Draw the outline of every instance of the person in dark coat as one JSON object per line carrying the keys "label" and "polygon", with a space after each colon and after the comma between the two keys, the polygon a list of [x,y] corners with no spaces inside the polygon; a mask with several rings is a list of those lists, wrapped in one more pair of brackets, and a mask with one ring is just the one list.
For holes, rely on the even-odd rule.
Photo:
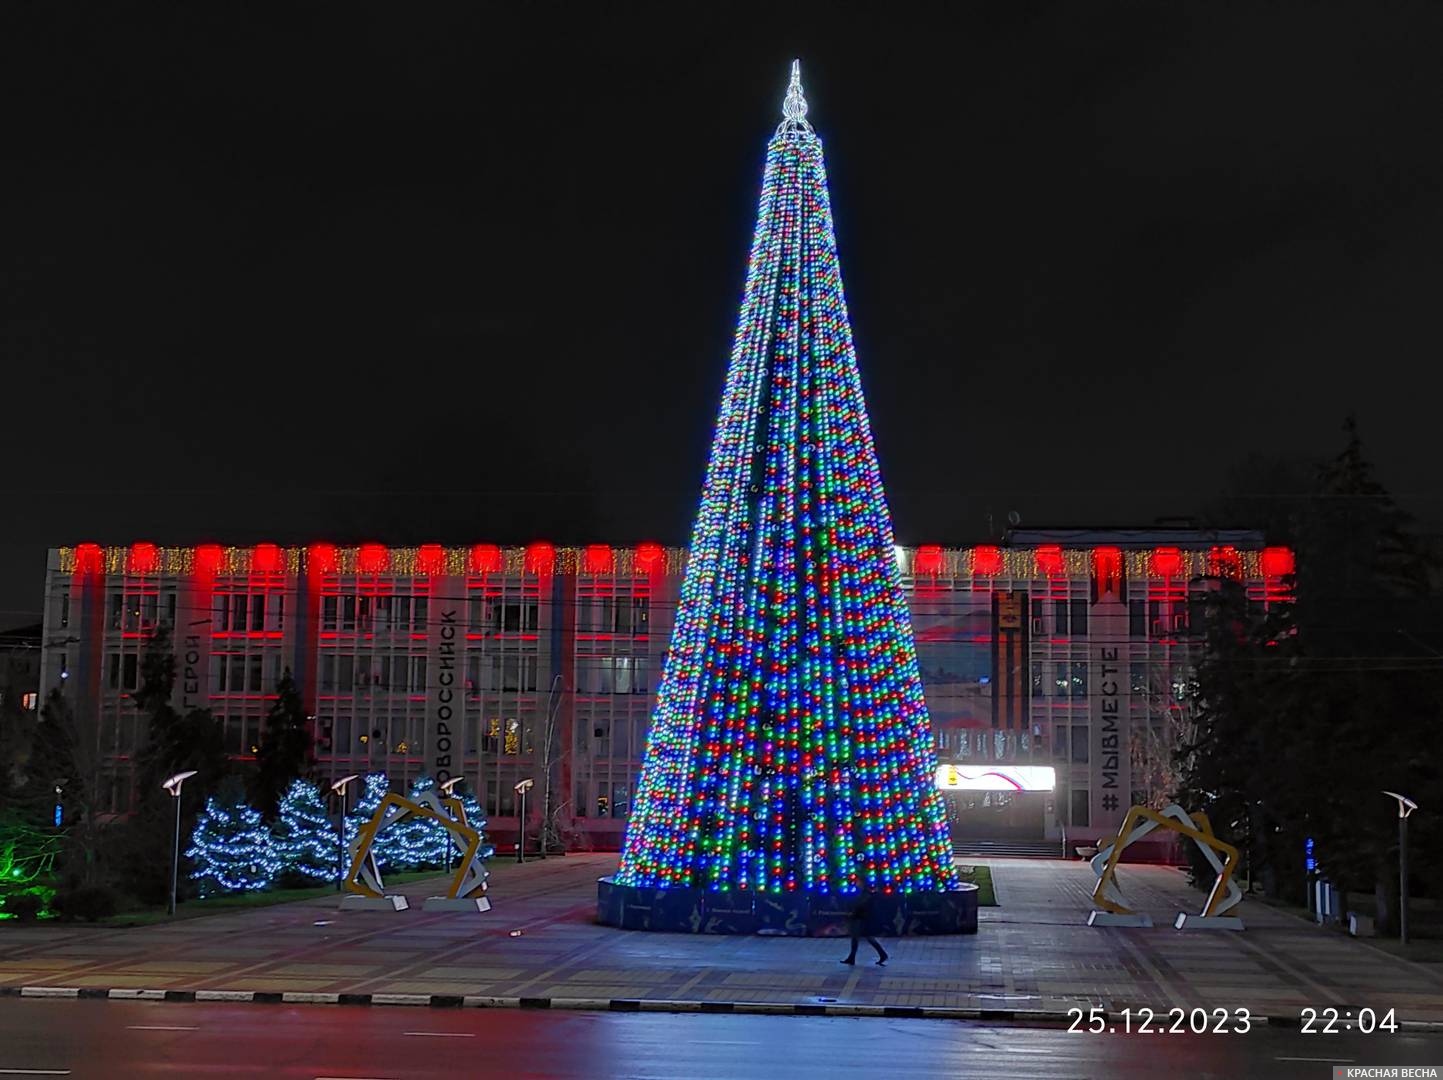
{"label": "person in dark coat", "polygon": [[849,931],[851,938],[851,949],[849,955],[840,963],[854,965],[859,942],[864,938],[878,953],[877,965],[885,965],[889,955],[875,938],[867,934],[867,923],[872,911],[871,897],[863,892],[849,914]]}

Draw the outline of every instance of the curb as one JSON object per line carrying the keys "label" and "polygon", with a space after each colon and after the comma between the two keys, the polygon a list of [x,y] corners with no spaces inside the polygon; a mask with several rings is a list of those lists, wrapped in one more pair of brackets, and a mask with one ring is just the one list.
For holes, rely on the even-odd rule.
{"label": "curb", "polygon": [[[588,1011],[900,1018],[973,1021],[1069,1028],[1076,1021],[1067,1011],[851,1004],[555,997],[504,997],[477,995],[236,991],[14,986],[0,988],[0,998],[151,1001],[182,1002],[426,1007],[433,1008],[507,1008]],[[1252,1024],[1294,1030],[1300,1025],[1298,1015],[1251,1015]],[[1443,1021],[1398,1020],[1399,1030],[1443,1032]],[[1102,1015],[1108,1022],[1125,1021],[1124,1011],[1092,1009],[1090,1016]]]}

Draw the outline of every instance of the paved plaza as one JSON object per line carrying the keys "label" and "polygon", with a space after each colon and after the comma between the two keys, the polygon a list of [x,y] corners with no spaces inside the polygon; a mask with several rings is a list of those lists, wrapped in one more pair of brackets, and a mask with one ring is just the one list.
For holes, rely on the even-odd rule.
{"label": "paved plaza", "polygon": [[1000,906],[983,909],[977,936],[887,939],[893,958],[884,969],[872,965],[865,946],[854,969],[839,964],[845,940],[662,934],[612,930],[593,924],[596,878],[615,869],[615,855],[576,855],[521,866],[498,862],[492,877],[493,911],[482,914],[424,913],[417,901],[437,889],[422,881],[401,887],[417,905],[406,913],[341,912],[332,897],[140,928],[114,929],[56,923],[0,925],[0,987],[458,995],[506,998],[926,1007],[1064,1012],[1071,1006],[1248,1008],[1260,1016],[1294,1013],[1303,1007],[1396,1009],[1399,1020],[1443,1022],[1443,975],[1251,901],[1237,909],[1249,928],[1244,932],[1175,932],[1170,923],[1177,910],[1197,911],[1203,899],[1176,869],[1125,865],[1118,876],[1127,898],[1159,924],[1153,929],[1091,928],[1085,925],[1093,876],[1084,862],[989,859]]}

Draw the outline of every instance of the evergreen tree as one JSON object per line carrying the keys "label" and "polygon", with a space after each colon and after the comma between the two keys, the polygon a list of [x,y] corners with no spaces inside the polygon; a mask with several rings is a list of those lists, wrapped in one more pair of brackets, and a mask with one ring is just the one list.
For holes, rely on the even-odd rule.
{"label": "evergreen tree", "polygon": [[871,431],[843,288],[821,141],[808,120],[798,66],[794,65],[780,124],[768,146],[750,263],[669,649],[616,880],[634,887],[746,888],[761,893],[931,892],[949,889],[956,878],[942,797],[935,784],[936,756],[875,442]]}
{"label": "evergreen tree", "polygon": [[277,696],[269,711],[262,734],[256,760],[257,766],[252,789],[253,803],[269,821],[275,818],[282,793],[311,766],[312,740],[309,724],[298,689],[288,667],[277,686]]}
{"label": "evergreen tree", "polygon": [[192,879],[198,883],[200,895],[206,897],[236,892],[262,891],[273,883],[279,868],[270,833],[263,823],[260,814],[245,803],[242,786],[232,778],[224,784],[219,792],[208,799],[204,810],[197,821],[186,856],[193,861]]}
{"label": "evergreen tree", "polygon": [[[388,777],[383,771],[364,775],[360,797],[351,811],[347,814],[344,824],[344,836],[348,871],[351,846],[360,830],[372,817],[389,789]],[[385,865],[384,852],[380,843],[372,846],[378,868]]]}
{"label": "evergreen tree", "polygon": [[[384,858],[385,865],[391,872],[407,872],[436,864],[443,855],[444,828],[433,820],[411,815],[390,827],[379,837],[377,847]],[[413,801],[424,792],[435,788],[434,780],[428,776],[422,776],[412,783],[408,796]]]}
{"label": "evergreen tree", "polygon": [[274,851],[282,872],[306,878],[330,881],[336,880],[339,854],[339,841],[335,824],[328,815],[326,805],[316,785],[306,780],[296,779],[280,801],[277,821],[272,830]]}

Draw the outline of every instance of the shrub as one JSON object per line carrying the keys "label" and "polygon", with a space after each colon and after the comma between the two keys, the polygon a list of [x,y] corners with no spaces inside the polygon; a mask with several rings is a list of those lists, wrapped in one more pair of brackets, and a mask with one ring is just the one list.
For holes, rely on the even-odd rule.
{"label": "shrub", "polygon": [[22,921],[34,921],[45,907],[47,898],[40,891],[30,891],[13,893],[5,897],[3,904],[4,913],[11,915]]}
{"label": "shrub", "polygon": [[56,911],[68,919],[79,919],[93,921],[113,916],[117,909],[117,896],[113,889],[105,885],[83,885],[61,890],[55,897],[54,906]]}

